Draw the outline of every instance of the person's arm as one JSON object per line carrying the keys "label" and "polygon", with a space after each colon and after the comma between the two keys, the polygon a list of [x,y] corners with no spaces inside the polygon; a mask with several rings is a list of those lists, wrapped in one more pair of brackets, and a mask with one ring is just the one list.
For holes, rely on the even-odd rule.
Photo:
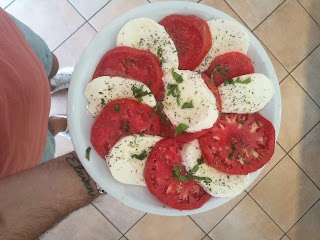
{"label": "person's arm", "polygon": [[92,202],[99,194],[94,181],[90,177],[85,170],[78,159],[76,154],[73,152],[21,173],[0,180],[0,239],[35,239],[40,236],[55,224],[72,212]]}

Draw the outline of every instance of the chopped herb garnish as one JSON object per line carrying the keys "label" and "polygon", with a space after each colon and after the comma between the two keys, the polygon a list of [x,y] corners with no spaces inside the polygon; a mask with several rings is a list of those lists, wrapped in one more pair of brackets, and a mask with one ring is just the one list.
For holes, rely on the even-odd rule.
{"label": "chopped herb garnish", "polygon": [[245,164],[250,164],[251,162],[247,160],[243,159],[245,160],[243,160]]}
{"label": "chopped herb garnish", "polygon": [[[229,70],[227,69],[222,68],[220,64],[217,64],[212,71],[210,75],[210,80],[211,84],[214,84],[214,74],[218,72],[223,76],[226,76],[229,72]],[[224,66],[227,67],[227,65]]]}
{"label": "chopped herb garnish", "polygon": [[172,73],[171,71],[173,77],[177,83],[182,83],[183,81],[182,75],[181,75],[177,73],[173,70],[172,69]]}
{"label": "chopped herb garnish", "polygon": [[242,119],[241,118],[238,122],[239,124],[244,125],[244,122],[246,122]]}
{"label": "chopped herb garnish", "polygon": [[182,108],[183,109],[190,108],[194,108],[192,100],[191,101],[183,103]]}
{"label": "chopped herb garnish", "polygon": [[231,144],[231,148],[232,150],[236,150],[236,148],[234,144]]}
{"label": "chopped herb garnish", "polygon": [[103,93],[104,92],[100,92],[98,93],[102,95]]}
{"label": "chopped herb garnish", "polygon": [[114,111],[118,113],[120,112],[120,103],[117,103],[114,107]]}
{"label": "chopped herb garnish", "polygon": [[130,132],[130,129],[129,123],[128,119],[125,123],[123,120],[121,120],[120,127],[121,130],[126,132]]}
{"label": "chopped herb garnish", "polygon": [[131,155],[132,158],[135,158],[139,160],[143,160],[147,158],[147,154],[148,155],[146,151],[145,150],[140,154],[139,155],[135,154]]}
{"label": "chopped herb garnish", "polygon": [[173,176],[174,179],[179,180],[183,182],[186,182],[188,180],[187,176],[182,175],[180,174],[180,170],[183,169],[179,166],[177,165],[175,166],[174,166],[172,170]]}
{"label": "chopped herb garnish", "polygon": [[228,85],[232,84],[233,86],[235,83],[244,84],[250,84],[248,83],[252,82],[251,78],[249,77],[244,80],[240,80],[240,77],[235,78],[237,79],[233,79],[225,80],[224,83],[225,86]]}
{"label": "chopped herb garnish", "polygon": [[88,147],[86,150],[86,156],[87,160],[91,161],[90,160],[90,155],[91,147]]}
{"label": "chopped herb garnish", "polygon": [[198,160],[197,158],[197,162],[199,166],[200,165],[204,163],[204,159],[202,155]]}
{"label": "chopped herb garnish", "polygon": [[168,122],[165,116],[161,111],[157,111],[158,114],[162,123],[166,126],[168,126]]}
{"label": "chopped herb garnish", "polygon": [[230,153],[229,152],[228,159],[233,160],[233,155],[234,154]]}
{"label": "chopped herb garnish", "polygon": [[158,101],[154,107],[153,108],[153,112],[152,110],[151,117],[153,117],[154,116],[158,109],[161,104],[161,101],[159,101],[159,103]]}
{"label": "chopped herb garnish", "polygon": [[180,105],[181,90],[180,92],[178,85],[179,84],[170,84],[170,82],[167,86],[168,93],[167,91],[168,96],[170,96],[171,95],[176,98],[177,104]]}
{"label": "chopped herb garnish", "polygon": [[157,55],[160,61],[160,65],[162,66],[162,64],[166,62],[163,57],[163,50],[160,46],[157,51]]}
{"label": "chopped herb garnish", "polygon": [[180,134],[184,132],[188,129],[189,126],[183,123],[180,123],[177,127],[174,134],[175,137]]}
{"label": "chopped herb garnish", "polygon": [[142,85],[139,87],[138,87],[134,84],[131,89],[133,92],[134,97],[137,99],[138,99],[139,102],[141,102],[143,97],[148,95],[149,96],[153,95],[151,94],[153,93],[146,91],[148,90],[143,91],[143,85]]}
{"label": "chopped herb garnish", "polygon": [[103,98],[101,98],[101,104],[103,107],[106,103],[105,104],[105,99]]}

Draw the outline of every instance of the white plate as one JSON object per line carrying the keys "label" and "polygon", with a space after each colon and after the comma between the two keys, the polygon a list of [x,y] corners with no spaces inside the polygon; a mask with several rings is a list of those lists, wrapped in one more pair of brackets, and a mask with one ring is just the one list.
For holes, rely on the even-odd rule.
{"label": "white plate", "polygon": [[[164,215],[177,216],[193,214],[203,212],[220,206],[233,198],[213,198],[199,209],[188,211],[181,211],[166,207],[151,194],[146,187],[126,185],[117,182],[112,176],[105,161],[92,149],[89,162],[85,157],[86,148],[92,146],[90,140],[90,132],[94,119],[87,110],[87,102],[83,94],[86,85],[91,79],[97,65],[104,54],[109,50],[115,47],[117,35],[122,26],[132,19],[140,17],[146,17],[159,21],[166,16],[172,14],[191,14],[196,15],[205,20],[211,20],[217,18],[235,20],[222,12],[210,7],[204,5],[188,2],[159,2],[142,6],[131,10],[116,19],[103,28],[91,42],[82,55],[75,68],[69,90],[68,103],[68,123],[73,143],[76,151],[83,165],[92,178],[108,193],[125,204],[139,210],[153,214]],[[273,81],[275,89],[275,93],[274,97],[268,105],[261,111],[262,115],[272,122],[276,130],[276,135],[278,135],[281,116],[281,101],[279,85],[275,71],[269,58],[261,45],[255,37],[248,31],[251,42],[248,55],[254,62],[255,71],[266,75]],[[251,181],[253,181],[263,169],[261,169],[251,175]]]}

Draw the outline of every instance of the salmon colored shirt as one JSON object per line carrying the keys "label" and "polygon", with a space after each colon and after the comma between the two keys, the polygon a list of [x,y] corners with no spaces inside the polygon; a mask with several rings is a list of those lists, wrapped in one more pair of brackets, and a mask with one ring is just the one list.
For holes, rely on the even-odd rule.
{"label": "salmon colored shirt", "polygon": [[23,36],[9,16],[0,7],[0,178],[34,167],[39,163],[42,157],[45,147],[48,128],[48,118],[50,107],[50,93],[49,82],[43,66],[26,41]]}

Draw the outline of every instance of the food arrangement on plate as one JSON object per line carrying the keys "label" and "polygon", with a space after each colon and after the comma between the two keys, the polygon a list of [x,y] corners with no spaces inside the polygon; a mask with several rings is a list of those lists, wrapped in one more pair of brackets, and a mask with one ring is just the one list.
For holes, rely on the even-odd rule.
{"label": "food arrangement on plate", "polygon": [[[91,142],[94,149],[106,162],[113,177],[120,183],[144,186],[160,201],[170,207],[181,210],[188,210],[200,208],[212,197],[232,197],[241,193],[249,184],[250,174],[263,167],[270,159],[274,151],[275,141],[275,129],[271,122],[258,113],[270,102],[274,94],[273,82],[263,74],[255,72],[253,62],[246,54],[250,45],[248,33],[240,24],[232,20],[216,19],[207,22],[198,16],[173,14],[165,17],[159,22],[146,18],[136,18],[126,23],[118,33],[116,47],[105,53],[86,88],[84,94],[88,102],[88,110],[95,119],[91,131]],[[89,150],[86,157],[90,158]]]}

